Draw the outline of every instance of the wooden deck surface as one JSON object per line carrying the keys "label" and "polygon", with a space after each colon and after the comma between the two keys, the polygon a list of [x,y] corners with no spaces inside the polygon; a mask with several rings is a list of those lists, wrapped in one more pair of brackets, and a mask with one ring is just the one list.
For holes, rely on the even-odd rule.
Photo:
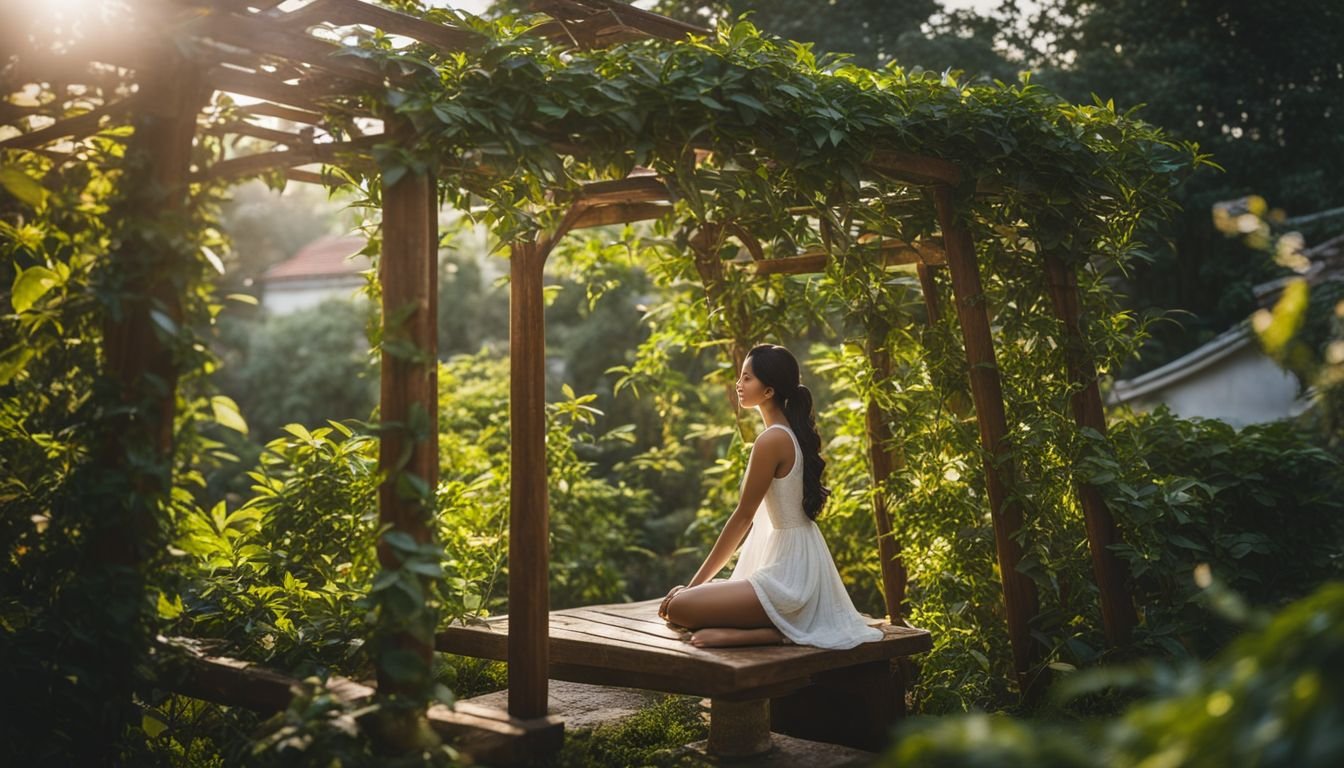
{"label": "wooden deck surface", "polygon": [[[827,650],[804,646],[767,646],[701,649],[682,641],[680,632],[671,628],[656,615],[660,598],[641,602],[590,606],[550,612],[550,678],[695,695],[746,698],[772,696],[808,684],[812,675],[834,669],[920,653],[931,649],[931,637],[927,630],[893,626],[877,618],[869,623],[882,629],[886,637],[848,650]],[[456,624],[439,632],[436,649],[474,657],[507,660],[508,616],[499,616],[466,625]]]}

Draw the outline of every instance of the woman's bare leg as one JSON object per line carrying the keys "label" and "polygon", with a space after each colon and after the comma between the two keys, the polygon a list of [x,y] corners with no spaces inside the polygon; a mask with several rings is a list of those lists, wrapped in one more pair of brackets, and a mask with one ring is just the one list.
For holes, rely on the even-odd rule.
{"label": "woman's bare leg", "polygon": [[679,591],[668,604],[666,618],[672,623],[694,630],[708,627],[757,628],[773,626],[763,609],[751,585],[744,580],[712,582]]}

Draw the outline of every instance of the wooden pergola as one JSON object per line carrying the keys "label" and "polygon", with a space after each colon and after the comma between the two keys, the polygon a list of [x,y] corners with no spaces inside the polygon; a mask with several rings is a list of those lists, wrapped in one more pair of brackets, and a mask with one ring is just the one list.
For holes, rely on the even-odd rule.
{"label": "wooden pergola", "polygon": [[[166,216],[186,205],[189,184],[279,172],[295,182],[326,183],[319,166],[369,164],[373,146],[399,142],[410,128],[387,114],[358,110],[347,97],[395,84],[395,79],[360,58],[340,55],[346,34],[378,32],[405,37],[444,52],[469,51],[483,42],[476,33],[356,0],[317,0],[293,12],[280,11],[281,0],[157,0],[140,22],[148,37],[90,38],[68,52],[11,56],[2,83],[8,95],[31,83],[44,83],[58,98],[35,107],[0,101],[0,125],[15,129],[0,149],[40,152],[60,162],[73,142],[116,124],[134,124],[133,142],[151,161],[138,183],[151,181],[164,191],[166,208],[142,211],[149,218]],[[510,244],[511,473],[508,610],[509,715],[524,721],[546,716],[551,631],[548,580],[548,499],[545,448],[545,336],[541,282],[547,257],[564,235],[587,228],[668,217],[674,210],[667,180],[639,170],[627,178],[584,184],[555,229]],[[1039,607],[1034,583],[1017,569],[1022,549],[1013,536],[1023,525],[1023,510],[1010,492],[1015,467],[1005,454],[1008,425],[972,233],[958,221],[953,192],[965,179],[956,162],[877,149],[867,161],[865,173],[931,189],[942,236],[934,240],[884,241],[874,251],[887,266],[916,265],[931,318],[943,311],[931,271],[948,270],[984,454],[984,468],[1015,668],[1025,689],[1041,651],[1028,628]],[[412,171],[384,183],[381,276],[384,316],[406,316],[394,332],[423,353],[414,360],[383,353],[381,374],[382,466],[387,472],[410,471],[435,488],[438,468],[435,440],[415,440],[407,425],[416,411],[437,424],[435,317],[438,195],[434,178]],[[611,0],[538,0],[533,7],[551,18],[534,32],[581,49],[650,37],[676,40],[705,31]],[[1083,343],[1077,280],[1072,267],[1052,255],[1043,257],[1052,304],[1067,333],[1073,416],[1078,427],[1106,431],[1096,371]],[[1115,525],[1096,488],[1078,485],[1108,641],[1119,644],[1137,621],[1121,564],[1108,546],[1118,541]],[[146,301],[106,328],[107,373],[133,392],[151,375],[171,383],[177,380],[169,356],[154,334]],[[900,625],[906,578],[885,499],[875,493],[873,509],[888,622]],[[420,542],[432,540],[421,509],[388,482],[379,493],[380,520]],[[192,145],[205,134],[252,137],[270,147],[262,151],[193,166]],[[867,418],[872,477],[877,487],[897,469],[882,412],[871,403]],[[706,226],[691,241],[711,305],[720,293],[726,267],[711,248],[725,232]],[[822,272],[832,256],[821,249],[789,257],[753,259],[746,267],[752,276]],[[201,112],[216,92],[248,97],[226,121],[204,122]],[[157,451],[171,452],[172,391],[159,397]],[[146,278],[134,291],[177,308],[181,298]],[[133,81],[134,92],[93,98],[107,83]],[[398,641],[427,659],[434,648],[408,635]],[[878,372],[890,369],[883,349],[874,348],[870,360]],[[392,566],[397,555],[380,545],[380,562]],[[736,365],[746,352],[741,339],[732,352]],[[256,123],[257,118],[277,118],[285,128]],[[395,690],[395,682],[380,678],[379,689]],[[396,463],[409,450],[409,465]]]}

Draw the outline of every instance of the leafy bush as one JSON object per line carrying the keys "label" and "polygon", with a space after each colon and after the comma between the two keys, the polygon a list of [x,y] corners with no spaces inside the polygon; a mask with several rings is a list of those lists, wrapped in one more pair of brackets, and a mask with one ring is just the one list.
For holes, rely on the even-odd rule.
{"label": "leafy bush", "polygon": [[[1014,719],[1003,715],[973,715],[911,721],[900,728],[893,747],[878,764],[885,766],[1069,766],[1170,766],[1174,768],[1205,766],[1259,766],[1263,768],[1326,768],[1344,763],[1344,606],[1344,582],[1331,582],[1280,611],[1270,622],[1241,636],[1208,664],[1152,665],[1087,673],[1068,687],[1072,695],[1115,684],[1147,687],[1153,698],[1134,704],[1116,719],[1065,723]],[[1229,594],[1214,596],[1235,602]]]}
{"label": "leafy bush", "polygon": [[1199,607],[1190,574],[1196,564],[1207,563],[1220,579],[1255,603],[1273,607],[1306,594],[1326,580],[1344,575],[1344,497],[1338,458],[1314,444],[1312,435],[1287,422],[1249,426],[1239,431],[1217,420],[1183,420],[1164,409],[1115,423],[1110,433],[1116,462],[1093,458],[1081,468],[1081,475],[1102,484],[1122,532],[1123,543],[1114,547],[1129,565],[1136,601],[1143,615],[1138,642],[1156,644],[1161,652],[1206,656],[1225,643],[1231,628]]}
{"label": "leafy bush", "polygon": [[694,697],[667,696],[618,723],[599,726],[591,730],[567,733],[564,748],[550,764],[560,768],[585,768],[592,766],[670,766],[688,764],[676,755],[675,749],[708,736],[708,727],[703,718],[700,701]]}

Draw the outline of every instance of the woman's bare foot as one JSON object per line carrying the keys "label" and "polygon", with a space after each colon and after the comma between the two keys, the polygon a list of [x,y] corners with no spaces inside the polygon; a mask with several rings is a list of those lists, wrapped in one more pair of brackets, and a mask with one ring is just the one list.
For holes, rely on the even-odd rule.
{"label": "woman's bare foot", "polygon": [[776,628],[768,628],[743,629],[735,628],[706,628],[695,631],[690,640],[691,645],[702,648],[762,645],[780,645],[786,640]]}

